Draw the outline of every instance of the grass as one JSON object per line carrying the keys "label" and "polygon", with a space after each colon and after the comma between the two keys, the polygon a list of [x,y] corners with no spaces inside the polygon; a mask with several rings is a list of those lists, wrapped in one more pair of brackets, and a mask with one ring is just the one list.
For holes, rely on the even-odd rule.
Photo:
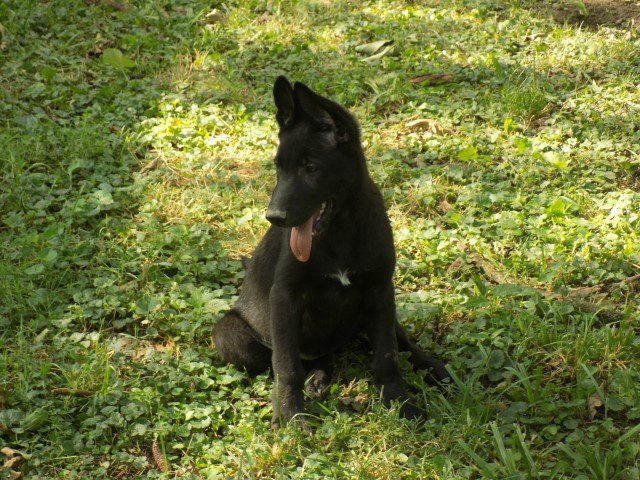
{"label": "grass", "polygon": [[[272,2],[209,2],[189,0],[66,2],[7,1],[0,5],[0,416],[0,475],[35,479],[110,478],[533,478],[634,479],[639,473],[640,364],[638,271],[640,267],[640,163],[639,159],[640,45],[637,29],[624,23],[592,30],[552,22],[553,2],[537,2],[533,13],[524,2],[471,1],[379,2]],[[252,378],[220,362],[210,341],[211,326],[234,301],[243,277],[241,257],[251,252],[268,225],[262,216],[274,181],[276,126],[269,89],[281,72],[350,107],[360,121],[372,175],[383,190],[396,235],[398,316],[421,345],[448,361],[456,384],[444,390],[431,388],[406,367],[406,377],[431,418],[421,430],[382,405],[369,376],[366,355],[349,351],[340,360],[328,400],[308,405],[316,432],[311,436],[290,427],[275,434],[269,430],[271,378]]]}

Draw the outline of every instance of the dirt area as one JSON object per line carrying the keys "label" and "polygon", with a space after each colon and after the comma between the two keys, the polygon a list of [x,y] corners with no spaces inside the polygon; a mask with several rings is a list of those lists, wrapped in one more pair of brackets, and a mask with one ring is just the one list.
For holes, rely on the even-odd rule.
{"label": "dirt area", "polygon": [[[640,29],[640,1],[634,0],[582,0],[560,0],[556,1],[542,1],[537,3],[536,8],[542,12],[551,13],[558,23],[568,23],[576,25],[581,25],[586,28],[595,29],[602,26],[611,27]],[[581,4],[586,8],[586,15],[584,10]]]}

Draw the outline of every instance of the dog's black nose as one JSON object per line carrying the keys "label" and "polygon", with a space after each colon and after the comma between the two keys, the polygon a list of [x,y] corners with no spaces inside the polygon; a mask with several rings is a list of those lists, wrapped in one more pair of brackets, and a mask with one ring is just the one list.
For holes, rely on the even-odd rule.
{"label": "dog's black nose", "polygon": [[283,227],[286,223],[287,212],[282,210],[274,209],[267,209],[266,215],[266,219],[271,223],[276,226]]}

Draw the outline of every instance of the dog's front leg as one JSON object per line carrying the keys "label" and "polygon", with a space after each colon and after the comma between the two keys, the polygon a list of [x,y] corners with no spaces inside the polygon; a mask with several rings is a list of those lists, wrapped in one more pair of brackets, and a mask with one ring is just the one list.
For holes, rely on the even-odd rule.
{"label": "dog's front leg", "polygon": [[270,313],[273,355],[272,362],[274,377],[273,397],[272,399],[273,409],[272,428],[286,425],[293,417],[303,412],[303,390],[305,373],[300,354],[299,345],[299,328],[303,308],[299,295],[295,295],[287,286],[274,283],[270,293]]}
{"label": "dog's front leg", "polygon": [[411,398],[405,387],[400,370],[398,360],[398,347],[395,329],[396,317],[393,285],[390,281],[387,286],[371,289],[367,292],[368,306],[367,310],[369,325],[368,334],[373,352],[372,368],[376,384],[381,389],[385,403],[395,400],[402,402],[400,413],[404,418],[415,419],[424,417],[424,412],[411,403]]}

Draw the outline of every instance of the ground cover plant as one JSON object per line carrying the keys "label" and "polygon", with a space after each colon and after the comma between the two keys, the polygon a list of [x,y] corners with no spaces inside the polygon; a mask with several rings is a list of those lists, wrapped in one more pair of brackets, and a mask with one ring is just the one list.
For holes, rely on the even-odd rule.
{"label": "ground cover plant", "polygon": [[[8,1],[0,8],[0,477],[37,479],[108,478],[537,478],[631,479],[639,477],[640,427],[639,357],[640,191],[640,14],[631,2],[527,2],[490,0],[323,2],[163,0]],[[411,387],[431,416],[422,428],[398,417],[397,408],[386,409],[366,374],[368,354],[345,353],[326,401],[310,404],[314,435],[287,428],[275,433],[269,429],[271,378],[252,378],[220,362],[209,339],[213,324],[234,301],[243,277],[242,261],[268,226],[262,216],[274,181],[275,120],[269,89],[278,74],[286,74],[349,107],[361,122],[371,174],[384,193],[396,238],[398,316],[421,346],[449,362],[455,384],[442,390],[427,386],[406,368]]]}

